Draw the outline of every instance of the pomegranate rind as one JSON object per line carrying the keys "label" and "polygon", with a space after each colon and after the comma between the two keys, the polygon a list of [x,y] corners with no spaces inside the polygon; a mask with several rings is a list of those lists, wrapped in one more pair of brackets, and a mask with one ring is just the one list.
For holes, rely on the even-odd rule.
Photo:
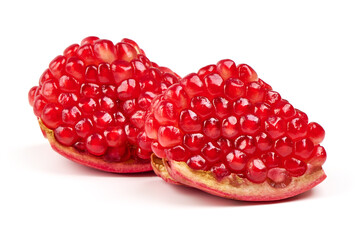
{"label": "pomegranate rind", "polygon": [[[235,200],[252,201],[274,201],[289,198],[298,195],[311,189],[320,183],[326,178],[326,174],[321,167],[315,168],[309,168],[305,174],[299,177],[293,177],[291,183],[285,187],[281,188],[275,188],[269,185],[266,181],[259,184],[254,183],[245,178],[242,178],[233,173],[226,177],[220,180],[216,179],[212,173],[208,171],[196,170],[191,169],[185,162],[178,162],[164,159],[164,164],[167,171],[171,178],[180,183],[188,186],[193,187],[214,195]],[[165,175],[163,172],[161,175]]]}
{"label": "pomegranate rind", "polygon": [[65,146],[56,141],[53,130],[47,128],[39,118],[39,124],[42,131],[44,135],[48,140],[52,148],[58,153],[68,159],[79,164],[107,172],[120,173],[136,173],[152,171],[152,167],[150,162],[146,162],[133,159],[128,160],[124,162],[110,162],[105,160],[101,157],[97,157],[89,154],[85,152],[80,152],[73,147]]}
{"label": "pomegranate rind", "polygon": [[165,182],[178,185],[180,185],[182,184],[178,182],[173,179],[170,175],[165,166],[163,159],[159,158],[154,154],[152,154],[151,157],[151,165],[155,174],[163,179]]}

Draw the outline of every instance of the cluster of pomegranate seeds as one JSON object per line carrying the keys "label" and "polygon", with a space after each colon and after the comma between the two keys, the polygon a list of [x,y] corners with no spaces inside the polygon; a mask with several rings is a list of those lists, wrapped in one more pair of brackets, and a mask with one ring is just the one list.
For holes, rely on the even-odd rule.
{"label": "cluster of pomegranate seeds", "polygon": [[151,147],[153,151],[158,157],[176,161],[186,162],[189,167],[195,170],[211,171],[219,181],[232,173],[256,183],[268,182],[270,186],[277,188],[287,186],[294,177],[302,176],[311,167],[320,167],[326,159],[325,149],[319,145],[324,138],[325,133],[322,127],[313,121],[309,123],[307,115],[294,107],[257,76],[256,72],[249,66],[245,64],[236,65],[232,60],[225,59],[220,61],[215,65],[209,65],[199,70],[197,74],[193,73],[188,75],[170,87],[162,94],[155,98],[152,104],[152,112],[147,118],[145,124],[145,131],[147,136],[154,140]]}
{"label": "cluster of pomegranate seeds", "polygon": [[63,145],[74,147],[79,151],[102,157],[105,161],[120,162],[133,158],[143,159],[149,161],[151,153],[151,141],[144,133],[144,127],[146,112],[149,108],[153,98],[178,81],[178,76],[166,68],[161,67],[150,61],[136,43],[129,39],[124,39],[115,45],[109,40],[100,39],[96,37],[88,37],[83,39],[80,45],[74,44],[65,49],[62,55],[56,57],[42,75],[39,81],[39,85],[30,89],[28,97],[35,114],[47,128],[53,130],[56,140]]}

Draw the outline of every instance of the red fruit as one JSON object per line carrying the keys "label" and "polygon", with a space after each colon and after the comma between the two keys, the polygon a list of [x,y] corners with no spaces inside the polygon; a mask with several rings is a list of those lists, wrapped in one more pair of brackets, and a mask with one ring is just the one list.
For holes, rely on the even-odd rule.
{"label": "red fruit", "polygon": [[[149,108],[153,98],[178,81],[178,76],[167,68],[159,67],[148,60],[144,53],[134,41],[126,39],[115,45],[110,41],[93,37],[87,37],[79,44],[73,44],[64,50],[64,55],[58,56],[49,64],[49,68],[43,73],[39,81],[39,85],[31,88],[28,95],[29,103],[33,108],[42,129],[54,150],[74,161],[84,165],[110,172],[142,172],[151,170],[150,157],[154,145],[144,132],[146,112]],[[167,107],[166,111],[161,113],[163,118],[170,118]],[[155,153],[160,154],[165,150],[158,147]],[[157,136],[159,131],[152,131],[152,137]],[[159,125],[151,125],[152,129]],[[168,95],[172,98],[177,95]],[[178,95],[180,100],[183,95]]]}
{"label": "red fruit", "polygon": [[[230,60],[222,60],[216,65],[209,65],[199,70],[197,74],[190,74],[180,81],[180,85],[186,90],[180,94],[163,94],[158,96],[147,118],[149,122],[146,128],[147,136],[153,140],[152,147],[160,159],[153,155],[152,159],[155,173],[168,182],[188,185],[222,197],[242,200],[259,201],[275,200],[291,197],[310,189],[324,180],[326,176],[321,167],[326,158],[326,153],[323,147],[318,144],[322,141],[324,134],[323,129],[314,123],[308,123],[306,114],[294,108],[289,102],[285,100],[266,83],[260,79],[252,68],[247,65],[242,64],[235,68],[235,63]],[[159,112],[165,100],[167,105],[173,106]],[[180,99],[187,99],[178,106]],[[164,149],[158,150],[156,146],[160,146]]]}

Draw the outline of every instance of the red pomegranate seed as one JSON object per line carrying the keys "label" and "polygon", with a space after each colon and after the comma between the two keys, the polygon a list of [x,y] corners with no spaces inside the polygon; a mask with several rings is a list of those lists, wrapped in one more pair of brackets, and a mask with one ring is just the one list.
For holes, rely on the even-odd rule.
{"label": "red pomegranate seed", "polygon": [[263,132],[256,136],[256,144],[258,149],[263,152],[268,151],[272,148],[273,144],[273,142],[270,136],[264,132]]}
{"label": "red pomegranate seed", "polygon": [[276,139],[283,136],[285,134],[286,130],[286,123],[282,118],[278,117],[270,116],[264,123],[264,128],[267,134],[269,134],[271,138],[275,140]]}
{"label": "red pomegranate seed", "polygon": [[159,103],[154,109],[154,115],[156,120],[161,124],[169,124],[174,123],[177,119],[178,118],[176,106],[171,102],[164,100],[160,102]]}
{"label": "red pomegranate seed", "polygon": [[308,126],[308,137],[312,140],[314,144],[318,144],[322,142],[325,136],[325,132],[323,128],[317,123],[313,122],[310,122]]}
{"label": "red pomegranate seed", "polygon": [[65,69],[66,74],[78,80],[82,80],[84,76],[85,66],[84,62],[79,58],[76,56],[71,56],[73,57],[69,57],[66,62]]}
{"label": "red pomegranate seed", "polygon": [[219,120],[215,118],[211,118],[207,120],[204,123],[203,127],[203,131],[204,135],[212,139],[216,139],[220,137],[221,133],[221,128]]}
{"label": "red pomegranate seed", "polygon": [[261,158],[262,160],[267,167],[269,169],[274,168],[280,166],[281,162],[281,160],[279,156],[276,153],[272,152],[268,152],[263,154],[262,153]]}
{"label": "red pomegranate seed", "polygon": [[85,118],[77,122],[75,126],[75,130],[78,136],[82,138],[85,138],[92,133],[93,129],[93,124],[91,120],[87,118]]}
{"label": "red pomegranate seed", "polygon": [[35,94],[38,89],[38,86],[36,86],[32,87],[29,91],[28,95],[28,99],[30,106],[33,106],[34,104],[35,98]]}
{"label": "red pomegranate seed", "polygon": [[247,155],[243,152],[239,150],[234,150],[232,151],[226,155],[226,162],[229,168],[234,172],[240,172],[244,170],[246,166],[248,160]]}
{"label": "red pomegranate seed", "polygon": [[119,85],[117,89],[118,96],[120,100],[125,100],[132,99],[138,96],[139,96],[140,90],[139,86],[136,80],[134,79],[129,79],[122,81]]}
{"label": "red pomegranate seed", "polygon": [[58,126],[54,131],[54,135],[57,141],[66,146],[70,146],[74,144],[77,139],[77,137],[75,131],[72,127],[64,126]]}
{"label": "red pomegranate seed", "polygon": [[308,129],[306,122],[300,118],[293,118],[292,120],[288,122],[287,127],[287,135],[293,139],[294,140],[298,140],[302,138],[306,137],[307,133],[307,127]]}
{"label": "red pomegranate seed", "polygon": [[290,184],[292,180],[291,176],[290,175],[287,171],[286,169],[282,168],[271,168],[273,169],[269,169],[267,176],[269,180],[269,183],[272,187],[277,188],[284,188]]}
{"label": "red pomegranate seed", "polygon": [[63,55],[68,58],[69,58],[76,55],[77,51],[79,47],[79,45],[77,44],[72,44],[63,51]]}
{"label": "red pomegranate seed", "polygon": [[196,156],[193,156],[187,160],[187,165],[191,168],[197,170],[203,170],[207,168],[206,160],[199,155],[194,155]]}
{"label": "red pomegranate seed", "polygon": [[75,125],[80,119],[82,115],[81,111],[75,106],[68,108],[62,110],[61,117],[62,122],[69,125]]}
{"label": "red pomegranate seed", "polygon": [[231,106],[229,101],[222,97],[218,97],[213,99],[213,105],[215,109],[215,114],[220,118],[224,118],[231,114]]}
{"label": "red pomegranate seed", "polygon": [[61,115],[62,111],[61,107],[57,104],[53,103],[48,103],[43,109],[41,116],[41,118],[44,124],[49,128],[54,129],[60,125],[61,123]]}
{"label": "red pomegranate seed", "polygon": [[108,127],[104,132],[104,136],[108,146],[111,147],[116,147],[124,145],[126,142],[126,136],[125,132],[121,127],[117,126],[112,126],[114,127]]}
{"label": "red pomegranate seed", "polygon": [[206,66],[200,69],[197,74],[198,74],[198,76],[202,79],[208,75],[212,73],[216,73],[217,67],[216,65],[210,65]]}
{"label": "red pomegranate seed", "polygon": [[99,39],[94,42],[93,48],[95,57],[96,57],[102,61],[102,62],[111,63],[117,58],[114,44],[110,41],[109,40]]}
{"label": "red pomegranate seed", "polygon": [[66,58],[64,56],[60,56],[60,55],[58,56],[52,60],[49,65],[49,69],[52,75],[57,79],[59,79],[64,72],[64,70],[66,62]]}
{"label": "red pomegranate seed", "polygon": [[204,76],[204,80],[205,86],[210,95],[216,96],[222,93],[223,91],[223,83],[224,81],[219,74],[213,73],[215,74],[210,74],[205,77]]}
{"label": "red pomegranate seed", "polygon": [[248,161],[246,168],[246,177],[251,181],[255,183],[261,183],[265,181],[267,177],[267,169],[265,165],[261,160],[256,158],[257,159],[252,159]]}
{"label": "red pomegranate seed", "polygon": [[244,116],[240,117],[240,126],[241,130],[243,133],[252,135],[256,134],[259,130],[261,126],[261,124],[260,119],[256,116],[252,114],[248,114],[246,115],[242,115]]}
{"label": "red pomegranate seed", "polygon": [[235,116],[231,116],[227,118],[225,118],[222,122],[221,131],[221,135],[226,138],[230,139],[234,139],[238,135],[240,127],[238,120]]}
{"label": "red pomegranate seed", "polygon": [[312,155],[314,150],[314,146],[313,142],[309,139],[306,138],[296,142],[295,145],[295,153],[294,151],[295,156],[301,159],[307,159]]}
{"label": "red pomegranate seed", "polygon": [[220,180],[225,177],[229,175],[230,175],[231,172],[229,171],[224,163],[218,163],[214,165],[213,165],[210,170],[215,176],[218,180]]}
{"label": "red pomegranate seed", "polygon": [[293,150],[293,144],[292,140],[288,137],[283,137],[275,141],[274,148],[277,153],[282,157],[286,157],[292,154]]}
{"label": "red pomegranate seed", "polygon": [[217,67],[216,69],[223,79],[226,80],[230,78],[234,78],[238,77],[238,73],[236,65],[234,61],[227,59],[226,59],[218,62],[216,66]]}
{"label": "red pomegranate seed", "polygon": [[201,124],[200,120],[197,114],[194,112],[190,110],[184,110],[180,113],[179,122],[179,126],[183,131],[188,133],[200,131],[202,127]]}
{"label": "red pomegranate seed", "polygon": [[199,133],[195,133],[193,134],[186,134],[184,137],[184,146],[191,151],[195,152],[200,151],[200,149],[204,146],[205,142],[205,138],[203,134]]}
{"label": "red pomegranate seed", "polygon": [[226,81],[224,85],[224,90],[225,96],[231,100],[236,100],[245,96],[246,92],[246,88],[245,85],[240,79],[236,78],[231,78]]}
{"label": "red pomegranate seed", "polygon": [[213,111],[213,107],[211,103],[208,98],[201,96],[195,96],[191,101],[191,108],[201,117],[205,118],[211,115]]}
{"label": "red pomegranate seed", "polygon": [[215,143],[209,142],[207,143],[206,143],[204,147],[203,147],[201,151],[202,155],[206,160],[209,163],[214,163],[221,159],[222,157],[222,153],[221,149],[214,144]]}
{"label": "red pomegranate seed", "polygon": [[240,80],[241,80],[246,83],[247,82],[254,82],[258,80],[258,78],[257,74],[249,65],[245,64],[240,64],[238,67],[239,76]]}
{"label": "red pomegranate seed", "polygon": [[303,162],[302,161],[295,158],[287,158],[284,162],[284,166],[286,170],[290,173],[291,176],[295,177],[303,175],[306,171],[307,169],[307,165]]}
{"label": "red pomegranate seed", "polygon": [[234,102],[233,107],[233,111],[235,115],[240,116],[247,113],[251,112],[253,108],[252,104],[250,103],[248,99],[244,98],[239,98],[238,100]]}
{"label": "red pomegranate seed", "polygon": [[249,155],[254,154],[256,150],[256,144],[252,136],[243,135],[239,137],[235,140],[235,146],[238,150],[239,149]]}
{"label": "red pomegranate seed", "polygon": [[322,166],[326,160],[327,156],[326,152],[324,148],[324,147],[317,145],[314,150],[313,152],[314,152],[312,156],[309,160],[307,160],[308,163],[314,166]]}
{"label": "red pomegranate seed", "polygon": [[162,126],[159,128],[158,135],[158,140],[162,147],[171,147],[177,145],[181,143],[181,134],[179,129],[175,127],[171,126],[165,126],[167,127]]}
{"label": "red pomegranate seed", "polygon": [[273,106],[277,104],[281,99],[281,97],[279,93],[274,91],[268,91],[265,95],[265,103],[270,104],[268,105]]}
{"label": "red pomegranate seed", "polygon": [[186,161],[188,156],[187,152],[185,148],[179,145],[178,145],[171,148],[165,150],[166,158],[172,160],[177,159],[177,161]]}
{"label": "red pomegranate seed", "polygon": [[280,117],[285,120],[287,120],[295,116],[295,110],[293,106],[285,100],[281,100],[275,107],[273,110],[274,114]]}
{"label": "red pomegranate seed", "polygon": [[123,42],[119,42],[121,43],[117,43],[115,47],[117,52],[117,58],[123,61],[125,61],[129,62],[137,57],[138,53],[136,49],[131,45]]}
{"label": "red pomegranate seed", "polygon": [[265,89],[257,82],[252,82],[247,84],[247,90],[246,95],[250,102],[254,104],[260,102],[262,102],[265,96]]}
{"label": "red pomegranate seed", "polygon": [[151,148],[154,154],[160,158],[165,158],[166,156],[164,149],[158,142],[152,142]]}
{"label": "red pomegranate seed", "polygon": [[88,152],[94,155],[99,156],[105,154],[107,147],[106,142],[104,138],[101,134],[97,133],[94,133],[87,137],[86,142],[86,148]]}

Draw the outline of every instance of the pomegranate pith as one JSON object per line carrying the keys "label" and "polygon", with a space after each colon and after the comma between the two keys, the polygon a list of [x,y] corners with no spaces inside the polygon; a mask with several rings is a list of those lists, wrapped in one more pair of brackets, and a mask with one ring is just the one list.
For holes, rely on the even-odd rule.
{"label": "pomegranate pith", "polygon": [[[118,172],[129,172],[118,164],[116,168],[106,167],[111,163],[124,163],[132,173],[138,171],[126,162],[136,162],[139,171],[150,170],[151,143],[144,133],[145,117],[153,98],[164,91],[172,84],[178,81],[178,76],[169,69],[159,67],[154,63],[150,62],[136,43],[128,38],[114,45],[110,40],[88,37],[81,41],[80,45],[74,44],[65,49],[62,55],[57,56],[49,65],[39,80],[39,85],[30,89],[28,98],[36,116],[45,132],[52,131],[56,143],[51,141],[52,147],[57,148],[61,145],[60,153],[69,158],[80,163],[107,171]],[[78,151],[83,157],[73,152]],[[97,163],[89,164],[90,160]],[[141,162],[145,167],[139,167]]]}
{"label": "pomegranate pith", "polygon": [[[166,105],[177,105],[166,112],[171,114],[165,115],[162,107],[155,106],[147,117],[151,123],[144,129],[147,136],[153,140],[153,144],[164,150],[159,153],[158,157],[162,158],[167,170],[174,181],[197,187],[206,191],[207,186],[198,182],[191,182],[192,178],[197,178],[205,173],[214,177],[214,184],[220,184],[231,176],[251,182],[254,186],[259,185],[284,191],[294,182],[308,184],[291,193],[281,195],[288,197],[306,190],[322,181],[325,177],[321,167],[326,158],[326,151],[320,144],[324,138],[325,133],[322,127],[316,123],[308,123],[307,114],[295,108],[286,100],[281,98],[280,94],[272,90],[271,86],[261,80],[253,69],[245,64],[240,64],[237,68],[232,60],[220,60],[216,65],[210,65],[200,69],[197,74],[193,73],[185,77],[170,88],[176,88],[178,92],[183,92],[182,99],[186,99],[181,104],[177,104],[179,100],[170,93],[170,89],[160,95],[158,99],[166,98]],[[187,154],[171,154],[175,145]],[[307,174],[317,176],[312,180],[308,179]],[[172,171],[172,166],[176,166],[176,170]],[[181,169],[187,172],[182,174]],[[307,180],[295,180],[299,178]],[[278,199],[283,197],[274,197]]]}

